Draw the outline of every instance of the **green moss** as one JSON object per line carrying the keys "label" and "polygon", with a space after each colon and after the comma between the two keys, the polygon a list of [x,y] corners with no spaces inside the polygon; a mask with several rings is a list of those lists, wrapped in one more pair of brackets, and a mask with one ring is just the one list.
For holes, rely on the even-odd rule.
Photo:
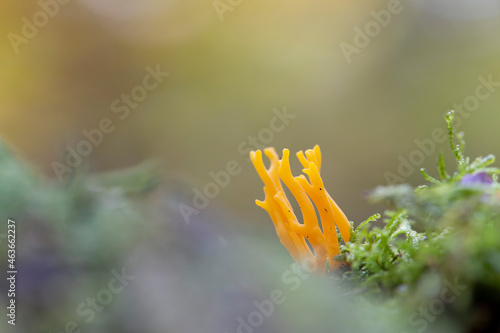
{"label": "green moss", "polygon": [[[453,129],[453,112],[447,116],[450,144],[457,164],[455,172],[448,174],[442,153],[438,162],[437,179],[422,169],[422,174],[429,183],[413,188],[406,184],[397,186],[379,187],[371,192],[370,199],[374,202],[387,202],[392,209],[385,212],[382,226],[369,227],[378,216],[374,216],[362,223],[353,233],[352,241],[342,246],[342,254],[350,265],[350,269],[340,273],[341,280],[362,288],[366,293],[386,296],[398,305],[423,304],[438,296],[430,285],[434,285],[439,292],[445,282],[459,280],[468,287],[461,300],[448,306],[448,310],[459,314],[458,319],[469,325],[473,321],[471,308],[479,301],[491,308],[497,306],[495,298],[500,292],[500,186],[495,178],[500,169],[489,166],[496,160],[492,155],[472,160],[464,154],[465,144],[462,133],[455,133]],[[487,181],[470,181],[470,175],[482,176]]]}

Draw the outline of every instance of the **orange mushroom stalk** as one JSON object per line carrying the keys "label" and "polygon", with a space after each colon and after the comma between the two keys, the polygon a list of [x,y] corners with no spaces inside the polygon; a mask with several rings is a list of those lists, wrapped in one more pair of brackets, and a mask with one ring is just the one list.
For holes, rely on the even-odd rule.
{"label": "orange mushroom stalk", "polygon": [[[289,161],[289,150],[284,148],[282,161],[280,160],[274,148],[265,148],[264,152],[271,162],[269,169],[264,166],[262,151],[250,151],[250,156],[255,168],[265,184],[264,189],[265,197],[264,201],[256,200],[256,204],[267,211],[273,222],[278,236],[281,242],[296,262],[302,265],[307,262],[309,266],[321,273],[325,274],[327,261],[330,270],[335,270],[340,266],[340,262],[334,259],[340,252],[337,234],[337,227],[344,242],[348,242],[350,238],[350,224],[346,216],[327,192],[320,175],[321,163],[321,152],[318,145],[304,153],[299,151],[297,156],[303,167],[303,171],[308,177],[301,175],[295,178],[292,174]],[[303,223],[299,222],[283,189],[281,181],[285,184],[299,204],[303,218]],[[322,228],[320,227],[317,214],[313,205],[316,206],[321,222]],[[312,247],[312,252],[306,241],[306,239]]]}

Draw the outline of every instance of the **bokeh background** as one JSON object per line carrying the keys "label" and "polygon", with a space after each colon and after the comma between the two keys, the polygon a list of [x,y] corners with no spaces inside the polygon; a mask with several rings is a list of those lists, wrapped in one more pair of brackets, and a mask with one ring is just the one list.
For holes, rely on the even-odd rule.
{"label": "bokeh background", "polygon": [[[59,6],[57,14],[16,52],[9,39],[9,33],[21,34],[24,16],[31,20],[41,7],[37,1],[5,1],[0,4],[1,53],[0,70],[0,137],[48,178],[57,181],[51,163],[64,160],[66,146],[74,147],[84,137],[81,131],[95,129],[103,118],[112,118],[116,127],[85,160],[91,174],[128,167],[153,158],[158,162],[162,185],[147,201],[147,233],[130,238],[130,251],[120,252],[120,257],[145,265],[136,271],[145,273],[141,286],[121,301],[130,308],[122,313],[134,313],[134,306],[145,310],[151,318],[143,331],[157,332],[230,330],[236,315],[260,293],[286,270],[291,260],[280,245],[268,215],[254,204],[255,198],[263,199],[262,184],[247,157],[239,152],[237,146],[269,125],[274,109],[285,109],[296,117],[266,145],[298,151],[319,144],[323,152],[323,178],[330,193],[355,224],[384,208],[366,203],[363,192],[387,183],[386,172],[397,174],[401,156],[406,159],[417,147],[414,141],[430,138],[434,128],[444,128],[443,114],[475,93],[479,75],[500,82],[500,0],[462,0],[400,1],[402,10],[358,53],[346,60],[340,44],[354,44],[356,30],[374,20],[371,11],[387,10],[388,1],[251,1],[231,2],[156,0],[75,0]],[[460,126],[466,134],[468,155],[500,154],[498,126],[500,119],[500,86]],[[209,173],[223,170],[230,160],[237,160],[243,170],[187,225],[180,214],[178,204],[192,205],[193,189],[201,189],[212,180]],[[142,83],[148,66],[171,73],[123,122],[112,112],[111,103]],[[434,172],[439,150],[451,157],[447,143],[442,143],[404,180],[414,185],[421,182],[420,166]],[[279,319],[269,320],[269,331],[289,330],[288,313],[284,309]],[[141,327],[122,314],[120,330],[134,332]],[[220,16],[213,5],[220,2],[231,8]],[[317,296],[304,291],[308,303]],[[216,317],[216,326],[203,326]],[[294,172],[300,172],[299,164],[294,160]],[[215,307],[208,301],[216,294]],[[296,310],[295,303],[284,307]]]}

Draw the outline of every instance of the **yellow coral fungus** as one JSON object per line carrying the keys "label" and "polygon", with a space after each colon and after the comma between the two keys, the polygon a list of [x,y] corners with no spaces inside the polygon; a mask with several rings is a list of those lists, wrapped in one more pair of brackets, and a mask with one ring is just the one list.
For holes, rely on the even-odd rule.
{"label": "yellow coral fungus", "polygon": [[[318,145],[304,153],[299,151],[297,156],[303,167],[303,171],[308,177],[301,175],[295,178],[292,174],[289,161],[289,150],[284,148],[282,161],[280,160],[274,148],[265,148],[264,152],[271,162],[270,169],[265,168],[261,151],[251,151],[250,157],[258,173],[265,185],[264,189],[265,201],[256,200],[256,204],[268,212],[274,224],[278,237],[295,261],[300,264],[307,262],[319,272],[325,273],[327,260],[331,271],[338,268],[339,262],[332,259],[340,253],[336,227],[338,229],[345,243],[350,240],[350,224],[345,215],[328,193],[325,188],[320,175],[321,163],[321,152]],[[303,223],[299,222],[283,189],[281,181],[285,184],[299,204],[303,218]],[[321,229],[313,203],[316,207],[322,224]],[[311,244],[312,252],[308,245],[306,240]]]}

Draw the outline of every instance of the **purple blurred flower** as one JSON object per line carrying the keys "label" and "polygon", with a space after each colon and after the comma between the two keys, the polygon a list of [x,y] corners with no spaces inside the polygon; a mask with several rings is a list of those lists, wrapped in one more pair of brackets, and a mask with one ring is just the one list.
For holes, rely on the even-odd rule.
{"label": "purple blurred flower", "polygon": [[485,172],[478,172],[480,173],[466,175],[462,178],[461,183],[463,185],[470,185],[485,184],[489,184],[493,183],[493,182],[489,175]]}

